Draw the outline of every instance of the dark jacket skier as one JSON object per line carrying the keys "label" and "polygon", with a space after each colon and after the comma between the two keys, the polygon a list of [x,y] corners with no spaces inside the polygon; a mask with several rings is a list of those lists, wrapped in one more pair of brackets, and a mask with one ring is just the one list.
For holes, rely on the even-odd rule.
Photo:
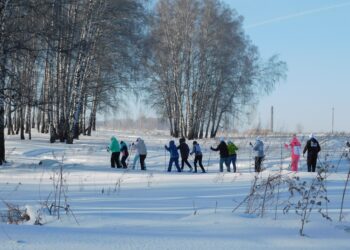
{"label": "dark jacket skier", "polygon": [[306,152],[307,152],[307,160],[308,172],[315,172],[316,168],[318,153],[320,152],[321,148],[318,141],[315,138],[313,134],[309,134],[309,139],[306,144],[303,151],[303,157]]}
{"label": "dark jacket skier", "polygon": [[186,164],[190,169],[190,171],[192,171],[192,167],[188,161],[188,159],[190,151],[188,144],[186,142],[185,138],[180,138],[179,141],[180,145],[176,148],[180,150],[181,158],[181,170],[185,169],[184,168],[184,164],[186,163]]}
{"label": "dark jacket skier", "polygon": [[120,151],[122,156],[121,161],[121,165],[122,163],[123,168],[127,168],[126,159],[127,159],[129,155],[128,148],[127,144],[123,141],[121,141],[120,144]]}
{"label": "dark jacket skier", "polygon": [[220,172],[223,172],[223,164],[224,162],[227,168],[227,171],[230,172],[229,155],[227,145],[222,137],[220,140],[220,144],[215,148],[211,147],[209,148],[214,151],[219,151],[220,153]]}

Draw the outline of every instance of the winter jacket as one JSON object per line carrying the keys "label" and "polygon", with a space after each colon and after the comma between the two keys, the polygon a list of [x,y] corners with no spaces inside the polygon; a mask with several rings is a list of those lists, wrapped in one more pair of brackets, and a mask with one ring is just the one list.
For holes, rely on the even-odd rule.
{"label": "winter jacket", "polygon": [[237,150],[238,150],[238,148],[234,143],[230,142],[229,141],[227,145],[228,151],[229,156],[235,155]]}
{"label": "winter jacket", "polygon": [[224,141],[221,141],[217,148],[212,148],[211,146],[211,150],[215,151],[219,151],[220,153],[220,158],[227,158],[229,155],[227,145]]}
{"label": "winter jacket", "polygon": [[147,155],[147,150],[146,146],[144,142],[141,138],[138,138],[135,144],[134,144],[137,151],[139,155]]}
{"label": "winter jacket", "polygon": [[113,136],[112,135],[110,146],[109,144],[109,149],[112,153],[116,152],[120,152],[120,146],[118,140]]}
{"label": "winter jacket", "polygon": [[190,151],[188,144],[187,144],[183,141],[181,141],[179,146],[176,148],[180,150],[181,158],[183,159],[187,159],[189,155]]}
{"label": "winter jacket", "polygon": [[304,148],[303,153],[304,155],[307,150],[308,155],[308,159],[310,156],[311,158],[316,157],[317,157],[318,153],[320,152],[321,148],[318,142],[315,138],[312,138],[308,140]]}
{"label": "winter jacket", "polygon": [[292,140],[289,144],[290,145],[286,144],[285,145],[285,146],[288,150],[288,146],[290,146],[291,150],[291,157],[294,158],[300,157],[301,151],[301,144],[295,135]]}
{"label": "winter jacket", "polygon": [[193,154],[195,154],[195,156],[203,155],[202,154],[201,149],[199,144],[195,144],[194,146],[193,144],[193,148],[191,154],[190,152],[191,156]]}
{"label": "winter jacket", "polygon": [[253,150],[256,151],[256,157],[264,157],[264,144],[261,140],[257,139],[259,140],[256,140],[254,147],[253,145]]}
{"label": "winter jacket", "polygon": [[173,158],[178,158],[179,156],[177,148],[173,140],[172,139],[169,143],[169,147],[165,145],[165,149],[170,152],[170,157]]}
{"label": "winter jacket", "polygon": [[125,142],[121,142],[120,145],[120,150],[124,156],[128,156],[129,155],[128,151],[128,147],[126,143]]}

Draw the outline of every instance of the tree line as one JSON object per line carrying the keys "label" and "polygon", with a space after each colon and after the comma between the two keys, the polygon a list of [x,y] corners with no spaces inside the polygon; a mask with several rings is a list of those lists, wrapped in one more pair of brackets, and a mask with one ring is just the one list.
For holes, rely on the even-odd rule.
{"label": "tree line", "polygon": [[50,142],[60,141],[71,144],[80,135],[91,135],[91,131],[96,128],[96,117],[99,112],[104,112],[109,109],[116,110],[126,93],[147,94],[148,102],[168,120],[171,135],[177,137],[182,136],[190,138],[214,137],[225,114],[231,114],[240,110],[252,101],[262,91],[269,92],[277,81],[285,75],[285,64],[274,55],[266,62],[262,62],[257,49],[245,34],[242,26],[243,18],[219,0],[160,0],[156,3],[144,0],[0,0],[0,163],[5,162],[5,131],[8,135],[19,134],[21,139],[31,138],[31,128],[50,135]]}

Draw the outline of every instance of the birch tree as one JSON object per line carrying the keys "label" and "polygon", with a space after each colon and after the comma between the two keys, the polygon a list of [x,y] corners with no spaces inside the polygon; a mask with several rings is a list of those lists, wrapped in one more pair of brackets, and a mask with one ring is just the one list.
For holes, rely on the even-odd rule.
{"label": "birch tree", "polygon": [[149,47],[150,53],[147,65],[150,72],[149,87],[150,99],[155,108],[168,119],[170,126],[170,134],[175,137],[183,136],[191,139],[201,137],[215,137],[225,115],[234,113],[262,93],[272,91],[275,83],[285,76],[285,63],[274,57],[267,64],[261,60],[257,49],[245,34],[242,25],[243,18],[234,10],[217,0],[160,0],[156,6],[149,39]]}

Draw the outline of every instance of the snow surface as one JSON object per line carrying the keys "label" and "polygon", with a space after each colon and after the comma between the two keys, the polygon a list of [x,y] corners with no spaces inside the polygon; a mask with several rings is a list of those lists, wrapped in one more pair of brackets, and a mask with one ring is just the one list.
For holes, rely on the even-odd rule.
{"label": "snow surface", "polygon": [[[198,140],[204,153],[203,163],[208,173],[189,173],[165,172],[169,156],[163,148],[170,138],[159,132],[139,135],[131,132],[98,131],[91,137],[82,137],[71,145],[60,143],[49,144],[48,136],[34,133],[31,141],[27,140],[21,141],[18,136],[7,136],[6,143],[8,163],[0,167],[0,213],[6,214],[6,203],[14,204],[26,209],[32,220],[19,225],[8,224],[0,221],[0,249],[88,249],[218,249],[350,249],[350,192],[346,192],[343,223],[338,222],[341,200],[349,165],[344,142],[348,139],[344,136],[332,137],[320,136],[322,151],[320,155],[321,162],[328,162],[335,166],[327,179],[328,197],[330,201],[326,208],[332,221],[325,220],[314,210],[305,228],[305,237],[299,236],[300,218],[293,212],[283,215],[283,205],[278,207],[277,221],[274,208],[268,208],[263,218],[253,214],[246,214],[244,205],[240,207],[232,214],[232,210],[248,195],[254,175],[253,168],[253,154],[248,144],[255,139],[246,137],[232,139],[239,148],[237,164],[238,173],[218,173],[218,154],[209,150],[209,146],[217,144],[215,140]],[[144,139],[148,147],[148,154],[146,159],[147,171],[110,169],[109,154],[105,151],[111,135],[130,143],[140,136]],[[279,171],[282,164],[283,174],[294,175],[289,170],[289,151],[284,149],[283,144],[289,141],[290,137],[264,137],[266,148],[265,170],[259,177],[264,178]],[[60,166],[63,166],[65,193],[72,213],[61,212],[60,220],[41,209],[42,205],[53,194],[53,179]],[[305,159],[302,158],[299,175],[302,180],[311,181],[316,174],[306,172]],[[39,213],[44,226],[34,225],[35,218]],[[281,190],[281,202],[289,196],[287,190]],[[303,146],[307,137],[300,136]]]}

